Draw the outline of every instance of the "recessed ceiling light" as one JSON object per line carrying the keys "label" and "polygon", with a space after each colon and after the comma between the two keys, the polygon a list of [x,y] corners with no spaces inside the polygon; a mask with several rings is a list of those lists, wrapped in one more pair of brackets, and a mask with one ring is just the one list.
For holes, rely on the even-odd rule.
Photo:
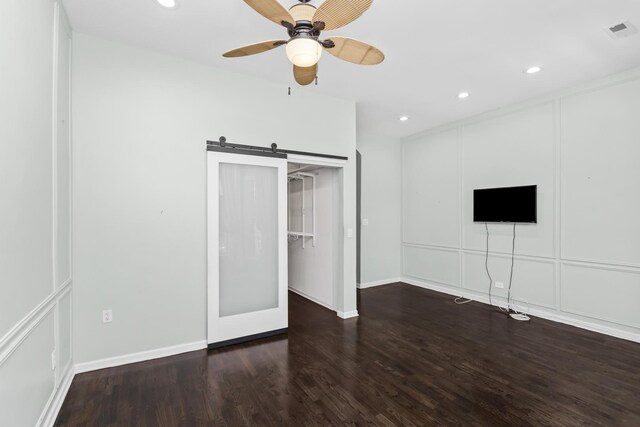
{"label": "recessed ceiling light", "polygon": [[177,6],[176,1],[177,0],[155,0],[160,6],[171,9],[176,7]]}
{"label": "recessed ceiling light", "polygon": [[541,71],[543,69],[539,66],[533,66],[525,70],[525,73],[528,74],[535,74]]}
{"label": "recessed ceiling light", "polygon": [[467,92],[462,92],[458,94],[458,98],[460,99],[464,99],[469,97],[471,95]]}
{"label": "recessed ceiling light", "polygon": [[403,116],[398,119],[403,122],[410,120],[409,119],[409,117],[407,116]]}

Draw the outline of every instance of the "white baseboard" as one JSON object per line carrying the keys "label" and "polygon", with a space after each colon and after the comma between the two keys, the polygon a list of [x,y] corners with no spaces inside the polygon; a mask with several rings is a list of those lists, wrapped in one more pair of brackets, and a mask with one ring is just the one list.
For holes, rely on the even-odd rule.
{"label": "white baseboard", "polygon": [[359,316],[357,310],[346,312],[338,311],[334,308],[303,292],[293,288],[289,286],[289,290],[309,300],[330,310],[336,312],[339,318],[346,319],[357,317]]}
{"label": "white baseboard", "polygon": [[303,297],[304,298],[309,300],[328,309],[332,311],[336,311],[335,308],[321,301],[316,298],[309,295],[303,292],[292,287],[287,288],[293,292]]}
{"label": "white baseboard", "polygon": [[75,374],[73,364],[70,365],[59,386],[54,392],[43,412],[40,421],[37,425],[39,427],[52,427],[56,420],[65,398],[68,392]]}
{"label": "white baseboard", "polygon": [[[636,333],[605,325],[576,318],[572,316],[541,308],[531,307],[526,313],[538,317],[595,332],[635,342],[640,343],[640,333]],[[419,280],[412,278],[405,277],[402,281],[404,283],[438,292],[470,299],[485,304],[489,304],[488,296],[478,294],[459,288],[452,288]],[[494,301],[495,305],[499,305],[500,299],[498,296]]]}
{"label": "white baseboard", "polygon": [[338,317],[343,318],[341,319],[346,319],[358,317],[359,315],[357,310],[353,310],[353,311],[344,312],[340,311],[337,312]]}
{"label": "white baseboard", "polygon": [[130,354],[81,363],[75,365],[75,374],[134,363],[175,355],[207,348],[207,340],[202,340],[196,342],[167,347]]}
{"label": "white baseboard", "polygon": [[399,282],[403,282],[403,278],[392,278],[364,283],[358,284],[357,287],[359,289],[363,289],[385,285]]}

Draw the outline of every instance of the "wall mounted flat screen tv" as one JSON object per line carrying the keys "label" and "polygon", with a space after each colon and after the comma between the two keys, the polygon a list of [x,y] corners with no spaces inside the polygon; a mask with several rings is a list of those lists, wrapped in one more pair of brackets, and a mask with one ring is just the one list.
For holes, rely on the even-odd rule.
{"label": "wall mounted flat screen tv", "polygon": [[473,213],[473,222],[480,222],[537,223],[537,185],[525,186],[500,188],[478,189],[474,190]]}

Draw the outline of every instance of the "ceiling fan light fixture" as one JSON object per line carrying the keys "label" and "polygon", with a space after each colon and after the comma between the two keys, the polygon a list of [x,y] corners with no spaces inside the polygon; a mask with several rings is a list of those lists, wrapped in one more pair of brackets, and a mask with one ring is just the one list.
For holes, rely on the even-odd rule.
{"label": "ceiling fan light fixture", "polygon": [[287,43],[286,48],[286,52],[289,59],[295,66],[306,68],[317,64],[321,56],[323,49],[321,45],[313,38],[299,37],[300,38],[295,38]]}
{"label": "ceiling fan light fixture", "polygon": [[[287,31],[289,40],[270,40],[241,47],[223,53],[223,57],[228,58],[244,57],[262,53],[286,45],[287,57],[293,65],[295,81],[303,87],[317,81],[318,63],[325,49],[332,55],[342,60],[360,65],[376,65],[385,60],[383,52],[371,45],[348,37],[333,37],[324,40],[320,39],[321,32],[343,27],[361,16],[371,5],[374,0],[324,0],[318,8],[310,4],[310,0],[298,0],[299,4],[287,9],[281,4],[281,0],[244,0],[244,2],[258,13]],[[180,2],[182,0],[167,0]]]}

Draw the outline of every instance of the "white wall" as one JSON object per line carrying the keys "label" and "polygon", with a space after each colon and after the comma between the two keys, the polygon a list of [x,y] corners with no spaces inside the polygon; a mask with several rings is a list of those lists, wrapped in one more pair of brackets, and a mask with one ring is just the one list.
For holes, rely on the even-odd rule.
{"label": "white wall", "polygon": [[59,2],[50,0],[11,0],[3,2],[0,17],[0,68],[2,75],[0,82],[0,137],[2,153],[0,157],[0,194],[3,198],[0,219],[0,425],[15,426],[29,426],[52,423],[72,377],[71,322],[71,228],[69,108],[70,90],[70,32],[63,9]]}
{"label": "white wall", "polygon": [[[74,144],[74,192],[75,358],[80,363],[185,344],[204,342],[206,323],[206,140],[226,136],[230,142],[269,146],[274,141],[282,148],[347,156],[349,160],[345,170],[344,227],[355,228],[355,103],[315,95],[307,90],[296,90],[292,96],[287,96],[287,88],[180,59],[75,33],[73,62]],[[355,310],[355,239],[344,239],[345,267],[343,276],[344,288],[337,297],[338,310]],[[102,309],[113,309],[113,323],[103,324],[101,318]]]}
{"label": "white wall", "polygon": [[[512,293],[520,308],[631,339],[640,339],[640,235],[640,169],[637,165],[640,154],[640,69],[544,99],[478,117],[406,139],[403,143],[403,271],[407,277],[439,286],[443,289],[482,298],[486,297],[489,285],[484,266],[485,227],[472,222],[473,189],[478,188],[538,184],[538,224],[517,226],[515,272]],[[490,268],[494,281],[509,282],[512,225],[490,224]],[[505,291],[494,287],[492,293],[499,297],[505,297]]]}
{"label": "white wall", "polygon": [[[290,240],[288,245],[289,263],[289,285],[290,289],[330,309],[336,309],[335,296],[339,274],[339,265],[337,261],[339,249],[337,245],[341,239],[340,226],[340,193],[337,169],[329,168],[322,168],[309,173],[315,174],[315,189],[316,241],[314,246],[311,238],[304,238],[304,249],[302,238],[295,240]],[[295,180],[289,184],[289,212],[291,231],[302,231],[302,209],[303,181]],[[305,211],[304,209],[305,232],[312,232],[313,202],[313,184],[311,179],[304,179],[304,185]]]}
{"label": "white wall", "polygon": [[361,185],[361,218],[368,220],[369,225],[361,227],[361,287],[398,280],[401,275],[401,189],[401,145],[399,140],[359,131],[357,139],[357,147],[362,156]]}

